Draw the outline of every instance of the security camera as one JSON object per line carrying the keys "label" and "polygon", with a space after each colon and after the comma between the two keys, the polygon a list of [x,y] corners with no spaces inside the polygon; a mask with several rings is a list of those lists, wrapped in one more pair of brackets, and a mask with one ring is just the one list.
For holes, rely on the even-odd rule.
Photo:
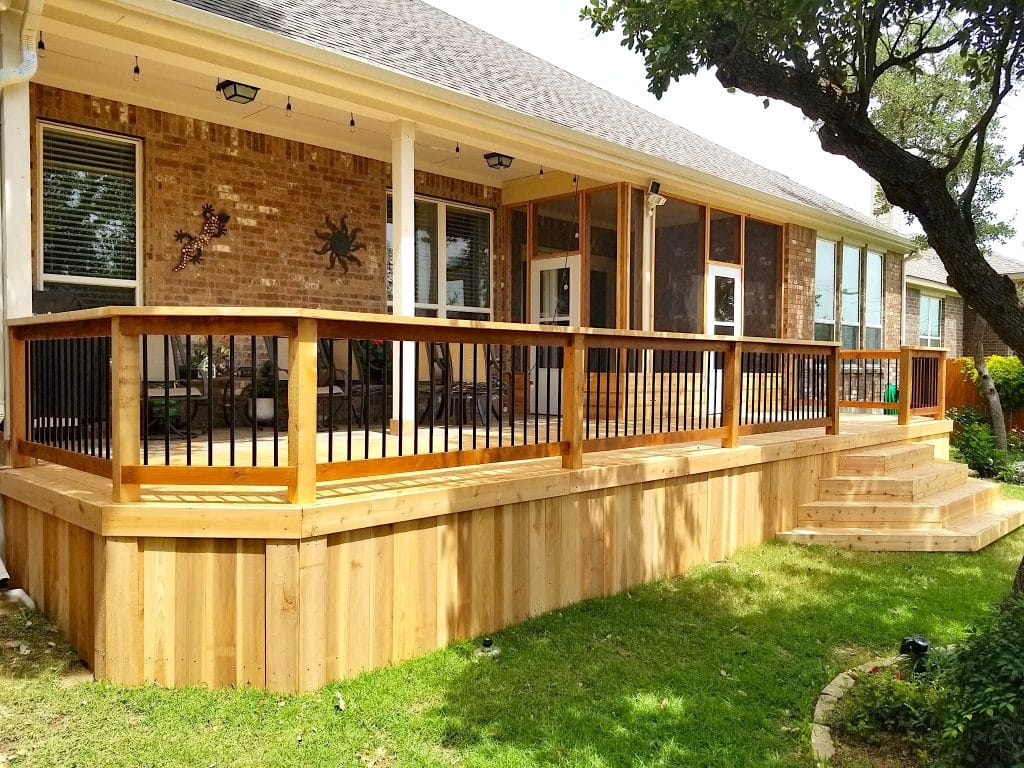
{"label": "security camera", "polygon": [[651,180],[649,187],[649,195],[659,195],[660,193],[661,184],[656,180]]}
{"label": "security camera", "polygon": [[647,197],[648,212],[653,213],[654,209],[665,204],[668,200],[663,196],[656,193],[649,193]]}

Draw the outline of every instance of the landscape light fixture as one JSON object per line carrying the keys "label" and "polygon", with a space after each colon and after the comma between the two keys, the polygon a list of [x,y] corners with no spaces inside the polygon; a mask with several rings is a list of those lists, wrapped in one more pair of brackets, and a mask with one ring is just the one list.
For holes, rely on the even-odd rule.
{"label": "landscape light fixture", "polygon": [[247,104],[252,102],[256,97],[260,89],[257,87],[231,80],[224,80],[218,82],[217,90],[223,95],[226,100],[240,104]]}
{"label": "landscape light fixture", "polygon": [[484,158],[490,168],[495,169],[506,169],[510,167],[514,159],[512,156],[496,152],[489,152],[484,155]]}

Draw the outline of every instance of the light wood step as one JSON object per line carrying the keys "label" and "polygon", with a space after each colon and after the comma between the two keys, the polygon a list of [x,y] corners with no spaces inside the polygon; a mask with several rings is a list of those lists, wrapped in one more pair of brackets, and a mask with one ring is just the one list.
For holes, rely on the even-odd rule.
{"label": "light wood step", "polygon": [[963,515],[976,515],[987,511],[1001,498],[1001,489],[998,484],[976,479],[969,479],[962,484],[924,497],[918,500],[863,500],[858,497],[810,502],[799,506],[797,514],[798,527],[811,528],[837,528],[850,527],[897,528],[901,527],[938,528]]}
{"label": "light wood step", "polygon": [[935,451],[932,445],[916,443],[883,446],[847,454],[840,457],[838,464],[839,472],[843,474],[887,474],[892,471],[908,467],[917,466],[935,461]]}
{"label": "light wood step", "polygon": [[918,466],[895,470],[886,475],[839,475],[819,481],[819,500],[860,500],[865,501],[901,499],[914,501],[964,483],[968,478],[966,465],[938,461]]}
{"label": "light wood step", "polygon": [[980,514],[963,516],[943,528],[922,528],[918,527],[879,529],[868,527],[853,527],[841,529],[799,527],[779,534],[778,538],[792,543],[829,545],[841,548],[868,551],[903,551],[970,552],[979,550],[1016,529],[1024,525],[1024,501],[1000,499],[991,509]]}

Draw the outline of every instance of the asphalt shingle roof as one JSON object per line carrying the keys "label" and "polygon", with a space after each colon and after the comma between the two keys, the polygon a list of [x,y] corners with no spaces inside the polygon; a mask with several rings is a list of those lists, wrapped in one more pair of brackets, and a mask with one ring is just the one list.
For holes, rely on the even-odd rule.
{"label": "asphalt shingle roof", "polygon": [[[920,256],[906,262],[906,273],[909,278],[914,278],[940,284],[948,284],[948,278],[947,271],[936,253],[929,249]],[[1024,274],[1024,263],[1002,256],[992,254],[985,258],[998,274],[1005,275],[1013,275]]]}
{"label": "asphalt shingle roof", "polygon": [[706,173],[785,200],[810,206],[881,230],[886,229],[875,220],[706,139],[419,0],[291,0],[285,4],[275,0],[175,0],[181,3],[323,49],[346,55],[596,137],[693,170]]}

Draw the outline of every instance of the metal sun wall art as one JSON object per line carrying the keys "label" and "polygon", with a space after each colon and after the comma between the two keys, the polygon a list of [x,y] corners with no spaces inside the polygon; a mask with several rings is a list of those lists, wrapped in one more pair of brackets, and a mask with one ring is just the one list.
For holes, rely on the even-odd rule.
{"label": "metal sun wall art", "polygon": [[223,211],[216,213],[213,204],[204,204],[202,208],[203,225],[198,235],[193,235],[182,230],[175,231],[175,241],[182,243],[179,263],[173,268],[173,272],[181,272],[189,263],[199,265],[202,261],[203,249],[208,247],[213,239],[227,235],[227,224],[230,219],[229,215]]}
{"label": "metal sun wall art", "polygon": [[337,226],[328,214],[325,218],[326,231],[314,230],[316,237],[323,241],[322,245],[313,252],[319,255],[330,253],[329,269],[333,269],[337,265],[341,267],[343,273],[348,273],[350,265],[362,266],[362,262],[353,253],[358,250],[365,249],[365,245],[356,241],[362,228],[347,229],[347,215],[342,216]]}

